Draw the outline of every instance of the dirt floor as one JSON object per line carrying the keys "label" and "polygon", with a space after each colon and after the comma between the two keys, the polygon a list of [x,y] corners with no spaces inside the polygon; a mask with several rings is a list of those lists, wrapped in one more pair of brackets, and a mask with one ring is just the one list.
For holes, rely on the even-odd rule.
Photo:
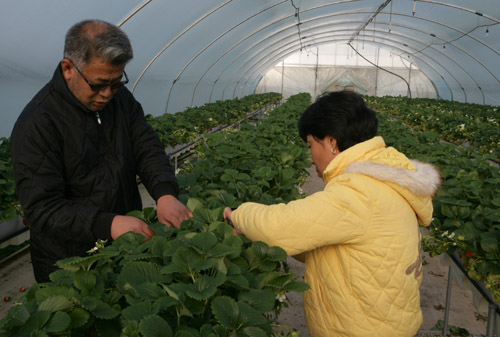
{"label": "dirt floor", "polygon": [[[430,258],[426,256],[424,262],[424,275],[421,287],[421,305],[424,317],[424,321],[421,330],[425,331],[434,328],[438,321],[444,319],[444,312],[448,270],[447,266],[442,265],[439,257]],[[0,294],[3,300],[5,295],[11,297],[10,302],[0,301],[0,318],[4,317],[12,306],[14,301],[21,295],[20,287],[30,288],[34,283],[29,254],[27,251],[11,261],[4,262],[0,267]],[[486,324],[487,312],[479,311],[475,308],[472,294],[470,290],[463,290],[453,282],[451,306],[449,325],[466,329],[472,334],[479,336],[486,333]],[[291,305],[283,311],[279,318],[280,324],[300,332],[300,337],[310,337],[305,324],[302,303],[302,296],[298,294],[289,294]],[[311,168],[311,175],[303,188],[306,193],[313,193],[323,189],[324,184],[322,180],[317,177]],[[304,265],[290,258],[288,260],[291,267],[299,277],[299,279],[303,279]],[[149,197],[144,193],[144,207],[154,205]]]}

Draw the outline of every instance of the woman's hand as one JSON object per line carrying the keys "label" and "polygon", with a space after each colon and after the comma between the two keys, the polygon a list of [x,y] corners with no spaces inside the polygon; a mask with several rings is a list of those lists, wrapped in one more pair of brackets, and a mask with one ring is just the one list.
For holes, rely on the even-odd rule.
{"label": "woman's hand", "polygon": [[223,212],[224,220],[227,220],[228,224],[232,226],[233,226],[234,230],[233,231],[233,235],[240,235],[241,233],[235,228],[233,223],[231,219],[231,216],[232,212],[231,208],[227,207],[226,207]]}

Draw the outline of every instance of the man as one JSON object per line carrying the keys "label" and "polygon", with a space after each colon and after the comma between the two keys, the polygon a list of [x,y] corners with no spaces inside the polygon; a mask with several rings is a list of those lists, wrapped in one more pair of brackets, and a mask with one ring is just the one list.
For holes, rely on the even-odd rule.
{"label": "man", "polygon": [[136,180],[137,174],[156,202],[159,221],[169,226],[179,227],[181,222],[192,217],[192,213],[177,199],[178,185],[167,156],[157,134],[146,121],[141,106],[124,86],[128,81],[124,68],[133,55],[129,39],[118,27],[102,21],[88,20],[77,23],[68,30],[65,41],[64,58],[58,66],[51,81],[41,89],[25,108],[16,122],[11,137],[11,152],[17,191],[26,219],[31,229],[30,248],[36,282],[49,282],[49,274],[56,269],[55,262],[63,258],[85,255],[98,239],[115,239],[128,231],[143,234],[147,240],[155,234],[141,219],[122,215],[143,207]]}

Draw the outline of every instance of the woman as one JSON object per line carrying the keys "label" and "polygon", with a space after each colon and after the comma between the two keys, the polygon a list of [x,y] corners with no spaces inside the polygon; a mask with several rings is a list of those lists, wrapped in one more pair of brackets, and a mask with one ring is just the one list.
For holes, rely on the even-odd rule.
{"label": "woman", "polygon": [[413,160],[391,147],[386,147],[383,139],[376,135],[378,122],[374,112],[368,108],[358,94],[347,91],[328,93],[308,107],[299,120],[299,133],[306,142],[318,174],[326,183],[324,190],[287,204],[268,205],[246,202],[233,211],[226,207],[224,215],[237,230],[253,241],[262,241],[271,246],[280,246],[290,255],[295,256],[305,262],[305,280],[311,287],[304,295],[304,309],[308,328],[312,336],[379,336],[383,337],[414,336],[422,322],[419,288],[422,276],[419,223],[425,226],[430,224],[432,217],[432,199],[440,183],[439,173],[433,166]]}

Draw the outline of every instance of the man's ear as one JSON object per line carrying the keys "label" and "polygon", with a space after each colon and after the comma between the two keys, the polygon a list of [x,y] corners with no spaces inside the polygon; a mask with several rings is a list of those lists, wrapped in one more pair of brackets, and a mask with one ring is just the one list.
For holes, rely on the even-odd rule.
{"label": "man's ear", "polygon": [[65,58],[61,62],[61,67],[63,75],[66,81],[70,80],[74,75],[74,68],[72,64],[69,60]]}

